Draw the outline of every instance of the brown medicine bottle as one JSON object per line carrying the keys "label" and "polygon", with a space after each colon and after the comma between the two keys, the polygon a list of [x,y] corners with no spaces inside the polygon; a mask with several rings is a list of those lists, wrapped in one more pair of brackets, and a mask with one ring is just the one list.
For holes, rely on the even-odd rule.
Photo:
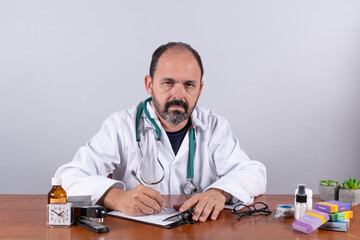
{"label": "brown medicine bottle", "polygon": [[57,177],[53,177],[52,180],[52,188],[48,194],[48,203],[51,204],[63,204],[67,203],[67,197],[66,192],[62,187],[62,179]]}

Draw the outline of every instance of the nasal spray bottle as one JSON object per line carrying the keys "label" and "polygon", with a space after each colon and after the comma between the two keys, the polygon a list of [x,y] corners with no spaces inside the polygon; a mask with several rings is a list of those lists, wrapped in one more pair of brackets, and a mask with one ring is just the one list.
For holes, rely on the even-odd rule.
{"label": "nasal spray bottle", "polygon": [[298,192],[296,195],[296,199],[294,212],[294,216],[296,220],[297,220],[303,216],[304,215],[305,215],[308,210],[307,201],[307,196],[305,192],[305,184],[299,184],[298,187]]}

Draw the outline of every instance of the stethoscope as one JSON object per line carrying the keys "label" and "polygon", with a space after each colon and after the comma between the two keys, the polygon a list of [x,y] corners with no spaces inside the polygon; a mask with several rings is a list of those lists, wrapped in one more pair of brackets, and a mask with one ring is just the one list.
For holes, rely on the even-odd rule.
{"label": "stethoscope", "polygon": [[[140,177],[142,181],[148,185],[154,185],[160,183],[164,178],[165,174],[165,170],[161,162],[158,157],[158,147],[161,140],[161,132],[160,128],[157,124],[153,118],[151,118],[146,108],[147,102],[151,101],[153,97],[149,97],[151,98],[146,99],[140,107],[137,113],[136,122],[136,138],[140,152],[142,160],[140,168]],[[157,143],[156,157],[159,164],[162,169],[163,173],[160,179],[156,181],[150,182],[151,181],[146,181],[142,175],[142,172],[144,164],[144,157],[141,148],[140,143],[139,126],[139,122],[143,111],[147,118],[152,124],[155,128],[157,133],[156,137]],[[191,118],[189,118],[190,123],[189,136],[189,157],[186,183],[184,184],[183,189],[185,193],[190,195],[197,192],[197,187],[194,181],[194,158],[196,142],[195,139],[194,127],[193,129]]]}

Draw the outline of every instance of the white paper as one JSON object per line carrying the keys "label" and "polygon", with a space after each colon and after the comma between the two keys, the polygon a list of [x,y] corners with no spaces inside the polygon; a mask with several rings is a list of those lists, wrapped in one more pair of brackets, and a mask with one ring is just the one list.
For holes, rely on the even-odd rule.
{"label": "white paper", "polygon": [[136,217],[134,216],[129,216],[123,213],[118,211],[114,211],[108,212],[108,215],[118,217],[124,218],[125,219],[129,219],[141,222],[154,224],[156,225],[165,226],[178,221],[179,220],[167,221],[162,221],[165,219],[169,217],[171,217],[180,213],[181,212],[179,212],[172,208],[165,208],[162,212],[149,215]]}

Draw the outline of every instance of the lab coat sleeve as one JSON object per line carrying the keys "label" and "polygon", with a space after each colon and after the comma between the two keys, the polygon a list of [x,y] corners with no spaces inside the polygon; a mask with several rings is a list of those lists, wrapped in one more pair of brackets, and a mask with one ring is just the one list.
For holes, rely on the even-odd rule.
{"label": "lab coat sleeve", "polygon": [[246,204],[252,203],[254,197],[265,193],[266,187],[266,170],[264,165],[258,161],[250,160],[244,151],[240,148],[238,140],[232,133],[229,124],[225,119],[219,118],[215,123],[213,132],[209,144],[210,153],[214,162],[218,178],[217,180],[205,189],[205,191],[211,188],[215,188],[220,189],[231,194],[232,197]]}
{"label": "lab coat sleeve", "polygon": [[84,146],[79,149],[73,159],[73,161],[62,166],[56,171],[55,176],[58,177],[62,177],[63,186],[66,191],[68,196],[85,195],[91,195],[92,204],[96,204],[96,203],[110,187],[120,188],[125,190],[125,186],[123,182],[114,180],[107,177],[120,163],[119,148],[123,147],[120,141],[121,137],[119,135],[121,131],[119,124],[115,124],[118,122],[116,117],[113,115],[106,120],[98,133]]}

